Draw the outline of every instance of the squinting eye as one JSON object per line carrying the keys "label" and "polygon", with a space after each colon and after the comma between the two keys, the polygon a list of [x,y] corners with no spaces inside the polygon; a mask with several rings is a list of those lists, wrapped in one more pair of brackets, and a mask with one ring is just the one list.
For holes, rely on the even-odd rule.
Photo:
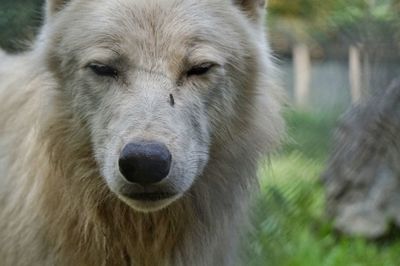
{"label": "squinting eye", "polygon": [[211,63],[204,63],[193,67],[187,72],[187,76],[200,76],[205,74],[209,72],[211,68],[215,66],[215,64]]}
{"label": "squinting eye", "polygon": [[100,76],[108,77],[112,77],[114,78],[118,76],[118,71],[114,68],[109,66],[96,63],[92,63],[87,66],[97,75]]}

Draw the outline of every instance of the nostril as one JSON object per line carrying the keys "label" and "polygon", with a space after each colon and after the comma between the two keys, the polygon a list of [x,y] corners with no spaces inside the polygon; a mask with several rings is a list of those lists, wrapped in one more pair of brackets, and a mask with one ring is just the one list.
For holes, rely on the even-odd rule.
{"label": "nostril", "polygon": [[143,185],[147,185],[159,182],[168,176],[171,166],[172,156],[168,149],[164,144],[156,142],[139,142],[135,143],[130,143],[124,147],[120,155],[119,164],[120,171],[127,181]]}

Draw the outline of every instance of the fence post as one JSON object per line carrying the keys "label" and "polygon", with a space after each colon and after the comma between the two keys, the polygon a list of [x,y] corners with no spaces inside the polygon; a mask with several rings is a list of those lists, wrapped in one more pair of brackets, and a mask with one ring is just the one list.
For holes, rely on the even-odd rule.
{"label": "fence post", "polygon": [[349,74],[350,86],[352,102],[354,103],[358,102],[361,98],[362,94],[361,87],[361,68],[362,70],[361,61],[360,50],[357,46],[353,45],[349,47]]}
{"label": "fence post", "polygon": [[311,66],[310,57],[310,53],[308,48],[306,44],[296,44],[293,49],[294,70],[295,76],[295,98],[296,104],[300,107],[307,107],[308,99],[310,91]]}

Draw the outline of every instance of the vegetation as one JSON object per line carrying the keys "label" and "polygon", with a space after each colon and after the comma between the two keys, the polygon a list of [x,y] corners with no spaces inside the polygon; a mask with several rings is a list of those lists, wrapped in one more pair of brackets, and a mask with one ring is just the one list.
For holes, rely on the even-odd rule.
{"label": "vegetation", "polygon": [[44,0],[0,0],[0,47],[10,51],[16,51],[24,49],[27,45],[28,41],[32,39],[41,20],[41,6]]}
{"label": "vegetation", "polygon": [[363,0],[355,0],[351,1],[341,0],[326,0],[322,2],[314,0],[269,0],[269,6],[270,20],[275,26],[279,28],[278,24],[282,24],[287,26],[289,31],[298,38],[305,39],[315,37],[322,34],[326,37],[331,34],[342,30],[347,27],[351,27],[353,31],[355,26],[362,26],[362,22],[383,23],[394,25],[399,29],[398,25],[400,8],[400,0],[381,0],[377,1]]}
{"label": "vegetation", "polygon": [[332,227],[331,221],[326,218],[324,212],[324,195],[322,186],[319,182],[320,175],[324,168],[324,163],[327,157],[329,146],[330,133],[335,123],[337,115],[302,113],[293,111],[287,114],[287,119],[291,138],[280,153],[273,156],[265,169],[261,169],[262,181],[262,195],[258,201],[254,216],[256,227],[251,236],[250,243],[246,245],[251,266],[273,265],[282,266],[393,266],[399,265],[400,257],[400,242],[392,241],[371,242],[361,239],[353,239],[337,235]]}

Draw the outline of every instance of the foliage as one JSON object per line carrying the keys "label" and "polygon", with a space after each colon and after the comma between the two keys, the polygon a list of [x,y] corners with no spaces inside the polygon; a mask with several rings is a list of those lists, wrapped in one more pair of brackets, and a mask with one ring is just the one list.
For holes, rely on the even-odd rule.
{"label": "foliage", "polygon": [[344,0],[327,0],[323,1],[311,0],[269,0],[270,23],[279,31],[285,32],[296,42],[301,41],[310,42],[317,38],[325,37],[326,38],[335,33],[343,31],[343,29],[350,28],[353,32],[359,30],[367,21],[368,27],[372,24],[382,24],[396,26],[395,32],[400,30],[399,20],[400,6],[400,0],[379,0],[375,1],[367,0],[354,0],[350,1]]}
{"label": "foliage", "polygon": [[319,177],[324,167],[324,163],[328,151],[329,133],[335,124],[336,116],[334,115],[292,112],[287,114],[287,119],[292,140],[281,152],[272,158],[268,166],[259,172],[263,177],[261,184],[262,190],[262,196],[258,199],[254,215],[255,228],[251,236],[250,244],[247,245],[248,265],[255,266],[273,265],[282,266],[371,266],[377,265],[390,266],[396,266],[400,260],[400,240],[396,242],[378,243],[368,242],[362,239],[353,239],[336,235],[330,221],[324,216],[324,196],[323,189],[319,181]]}
{"label": "foliage", "polygon": [[36,29],[40,23],[41,14],[40,13],[43,0],[0,0],[0,47],[12,51],[20,50],[26,47],[26,43],[33,38]]}

